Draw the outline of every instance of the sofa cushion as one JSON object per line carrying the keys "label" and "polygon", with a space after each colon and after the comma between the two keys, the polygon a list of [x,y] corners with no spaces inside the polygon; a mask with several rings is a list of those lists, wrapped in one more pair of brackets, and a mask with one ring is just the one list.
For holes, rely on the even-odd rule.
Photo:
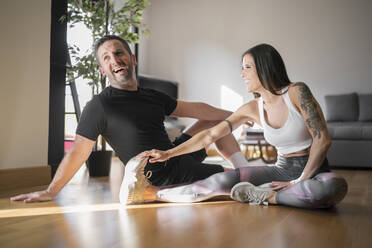
{"label": "sofa cushion", "polygon": [[330,122],[339,121],[354,121],[358,120],[359,115],[358,110],[359,112],[358,105],[358,97],[356,93],[351,94],[337,95],[329,95],[325,96],[326,110],[326,120]]}
{"label": "sofa cushion", "polygon": [[359,97],[359,121],[372,121],[372,94],[360,94]]}
{"label": "sofa cushion", "polygon": [[332,139],[341,140],[372,140],[372,122],[331,122],[327,124],[330,135]]}
{"label": "sofa cushion", "polygon": [[371,124],[371,125],[367,125],[363,126],[362,129],[362,134],[363,138],[361,139],[366,140],[372,140],[372,128],[372,122],[369,122],[369,124]]}

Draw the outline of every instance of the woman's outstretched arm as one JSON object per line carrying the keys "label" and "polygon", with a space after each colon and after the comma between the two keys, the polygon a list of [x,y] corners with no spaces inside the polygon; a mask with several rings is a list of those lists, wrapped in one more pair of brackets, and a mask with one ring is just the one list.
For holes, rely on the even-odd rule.
{"label": "woman's outstretched arm", "polygon": [[[146,157],[153,157],[148,161],[153,162],[159,162],[167,160],[172,157],[179,156],[179,155],[193,152],[208,146],[213,143],[217,140],[227,135],[242,124],[249,121],[254,122],[258,122],[257,118],[254,118],[257,106],[256,100],[254,100],[246,104],[241,107],[224,121],[220,122],[220,123],[213,127],[200,132],[194,136],[186,142],[166,151],[162,151],[155,149],[149,151],[145,151],[138,155],[137,158]],[[230,128],[230,123],[231,125],[231,131]]]}

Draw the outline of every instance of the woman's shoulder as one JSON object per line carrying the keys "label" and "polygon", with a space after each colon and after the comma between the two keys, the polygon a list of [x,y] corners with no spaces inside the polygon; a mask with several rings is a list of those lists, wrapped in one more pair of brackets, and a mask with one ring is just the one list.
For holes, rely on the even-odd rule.
{"label": "woman's shoulder", "polygon": [[258,108],[259,100],[260,98],[258,97],[256,98],[255,98],[249,101],[242,106],[242,107],[250,109],[256,109]]}
{"label": "woman's shoulder", "polygon": [[239,112],[238,111],[244,115],[246,115],[250,116],[254,118],[257,118],[258,114],[258,106],[259,98],[254,98],[256,99],[251,100],[240,107],[237,112]]}
{"label": "woman's shoulder", "polygon": [[308,85],[303,82],[299,82],[295,83],[292,83],[289,85],[288,92],[289,97],[292,103],[299,109],[301,104],[308,103],[313,100],[313,96],[310,89]]}
{"label": "woman's shoulder", "polygon": [[306,83],[302,82],[297,82],[295,83],[290,83],[290,85],[288,87],[288,92],[290,95],[307,93],[311,92],[309,87]]}
{"label": "woman's shoulder", "polygon": [[258,123],[260,123],[260,120],[258,108],[258,98],[256,98],[248,102],[243,105],[237,110],[236,110],[234,114],[235,116],[239,116],[247,121],[252,121]]}

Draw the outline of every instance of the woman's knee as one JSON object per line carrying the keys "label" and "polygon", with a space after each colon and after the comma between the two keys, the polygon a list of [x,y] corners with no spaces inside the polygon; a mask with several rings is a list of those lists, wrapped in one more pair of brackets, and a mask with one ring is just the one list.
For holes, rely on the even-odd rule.
{"label": "woman's knee", "polygon": [[342,201],[345,196],[346,196],[348,189],[348,185],[346,181],[343,177],[336,176],[331,178],[327,181],[327,185],[326,187],[328,190],[328,204],[330,205],[334,205]]}
{"label": "woman's knee", "polygon": [[345,179],[332,173],[320,173],[325,175],[319,175],[313,179],[304,181],[304,186],[309,189],[310,193],[310,199],[316,208],[324,208],[333,206],[340,202],[345,196],[347,192],[348,188],[347,183]]}

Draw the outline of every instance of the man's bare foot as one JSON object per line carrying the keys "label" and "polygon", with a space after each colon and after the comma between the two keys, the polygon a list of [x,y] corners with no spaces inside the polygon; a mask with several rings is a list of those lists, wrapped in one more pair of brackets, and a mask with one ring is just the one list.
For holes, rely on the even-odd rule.
{"label": "man's bare foot", "polygon": [[120,203],[129,205],[130,204],[138,204],[153,201],[156,199],[156,192],[152,198],[151,193],[150,189],[152,188],[149,182],[144,174],[144,169],[147,163],[148,158],[137,159],[134,156],[126,165],[125,172],[119,195]]}

